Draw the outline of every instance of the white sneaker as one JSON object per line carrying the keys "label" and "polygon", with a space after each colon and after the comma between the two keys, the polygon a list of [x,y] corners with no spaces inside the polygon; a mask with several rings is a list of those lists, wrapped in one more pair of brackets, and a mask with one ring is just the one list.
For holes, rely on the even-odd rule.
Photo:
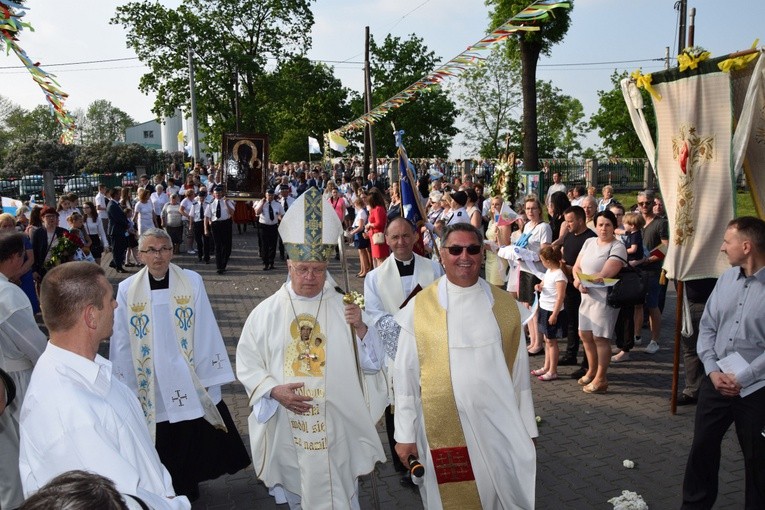
{"label": "white sneaker", "polygon": [[645,352],[649,354],[654,354],[660,350],[660,348],[658,344],[655,340],[651,340],[649,344],[645,347]]}
{"label": "white sneaker", "polygon": [[196,254],[196,251],[192,249],[192,250],[187,251],[188,254]]}

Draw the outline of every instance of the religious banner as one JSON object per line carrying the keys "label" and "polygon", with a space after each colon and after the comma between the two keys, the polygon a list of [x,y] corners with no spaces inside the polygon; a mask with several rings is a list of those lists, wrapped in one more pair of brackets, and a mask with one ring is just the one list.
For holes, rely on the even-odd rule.
{"label": "religious banner", "polygon": [[234,200],[252,200],[264,197],[267,184],[267,177],[266,173],[269,155],[268,136],[263,134],[252,134],[228,133],[223,135],[222,151],[223,169],[223,184],[225,188],[227,197]]}
{"label": "religious banner", "polygon": [[[736,167],[736,152],[745,152],[750,163],[764,160],[765,123],[750,122],[747,126],[739,125],[734,135],[734,127],[751,98],[745,98],[750,78],[760,80],[752,71],[753,63],[746,66],[749,70],[732,70],[729,57],[710,59],[709,53],[700,48],[689,48],[677,58],[680,67],[649,75],[633,73],[631,84],[623,83],[623,91],[635,125],[648,155],[652,156],[670,226],[669,246],[664,264],[668,277],[684,281],[718,276],[729,267],[725,257],[719,250],[728,222],[736,216],[736,175],[741,169]],[[650,91],[656,116],[658,134],[655,146],[646,125],[636,113],[640,108],[639,94],[631,93],[634,83]],[[734,137],[747,142],[751,135],[755,141],[746,145],[733,143]],[[765,110],[748,110],[755,117],[765,115]]]}

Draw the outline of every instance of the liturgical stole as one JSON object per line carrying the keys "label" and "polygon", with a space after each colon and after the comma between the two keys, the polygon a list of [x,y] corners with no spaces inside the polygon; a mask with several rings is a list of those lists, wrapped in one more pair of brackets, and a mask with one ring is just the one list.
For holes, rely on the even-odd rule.
{"label": "liturgical stole", "polygon": [[[451,378],[446,310],[439,304],[438,294],[439,284],[434,282],[416,296],[414,307],[414,329],[421,371],[420,380],[424,425],[430,448],[442,503],[445,510],[452,509],[458,510],[481,509],[481,504],[454,395]],[[509,373],[511,377],[519,342],[521,318],[516,304],[509,293],[491,286],[494,303],[492,311],[500,331],[503,352]]]}

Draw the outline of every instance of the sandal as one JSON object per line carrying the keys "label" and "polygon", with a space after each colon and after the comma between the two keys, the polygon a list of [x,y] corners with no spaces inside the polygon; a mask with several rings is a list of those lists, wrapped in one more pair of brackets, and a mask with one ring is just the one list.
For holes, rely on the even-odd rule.
{"label": "sandal", "polygon": [[554,372],[548,372],[544,374],[537,377],[541,381],[552,381],[558,379],[558,374]]}
{"label": "sandal", "polygon": [[591,383],[592,381],[592,379],[586,377],[586,376],[582,376],[577,382],[580,386],[585,386]]}
{"label": "sandal", "polygon": [[541,369],[531,370],[530,373],[531,375],[536,376],[541,376],[547,373],[547,370],[543,368],[539,368]]}

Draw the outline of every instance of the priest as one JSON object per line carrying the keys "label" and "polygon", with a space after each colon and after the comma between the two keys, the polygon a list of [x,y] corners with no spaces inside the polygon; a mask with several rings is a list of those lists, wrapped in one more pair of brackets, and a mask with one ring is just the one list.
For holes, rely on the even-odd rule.
{"label": "priest", "polygon": [[423,464],[425,471],[421,494],[426,509],[534,509],[536,454],[533,439],[538,435],[533,407],[525,342],[521,341],[521,316],[515,300],[507,293],[479,278],[483,256],[482,233],[469,223],[447,225],[442,236],[441,258],[446,274],[416,295],[395,318],[401,327],[394,369],[396,451],[403,463],[415,456]]}
{"label": "priest", "polygon": [[377,397],[365,392],[366,374],[373,376],[379,373],[384,357],[380,340],[357,304],[346,304],[327,271],[327,260],[333,254],[343,228],[335,212],[317,188],[310,188],[297,199],[284,216],[279,231],[289,256],[288,265],[289,279],[276,293],[259,304],[247,318],[237,349],[237,377],[244,385],[253,410],[249,418],[250,441],[256,474],[268,487],[284,493],[291,509],[302,508],[313,509],[358,508],[358,477],[372,471],[376,462],[383,462],[385,457],[375,424],[383,409],[370,411],[368,404]]}
{"label": "priest", "polygon": [[445,273],[439,263],[413,253],[414,245],[417,239],[417,234],[411,222],[400,215],[391,220],[386,227],[385,238],[392,254],[378,267],[367,274],[364,284],[364,292],[366,311],[372,319],[385,348],[385,357],[384,370],[388,398],[385,413],[386,430],[393,459],[393,465],[396,471],[405,473],[400,482],[405,485],[412,484],[406,465],[401,463],[394,451],[395,445],[394,434],[392,373],[399,331],[399,327],[393,318],[408,300],[413,293],[426,287]]}
{"label": "priest", "polygon": [[163,229],[151,228],[144,232],[139,239],[139,251],[146,267],[119,284],[114,329],[110,344],[110,358],[115,376],[135,392],[143,408],[149,430],[161,459],[170,473],[177,493],[189,496],[192,501],[199,496],[198,483],[227,473],[233,474],[249,465],[249,457],[221,394],[221,386],[235,379],[225,346],[200,275],[172,264],[173,250],[172,240]]}

